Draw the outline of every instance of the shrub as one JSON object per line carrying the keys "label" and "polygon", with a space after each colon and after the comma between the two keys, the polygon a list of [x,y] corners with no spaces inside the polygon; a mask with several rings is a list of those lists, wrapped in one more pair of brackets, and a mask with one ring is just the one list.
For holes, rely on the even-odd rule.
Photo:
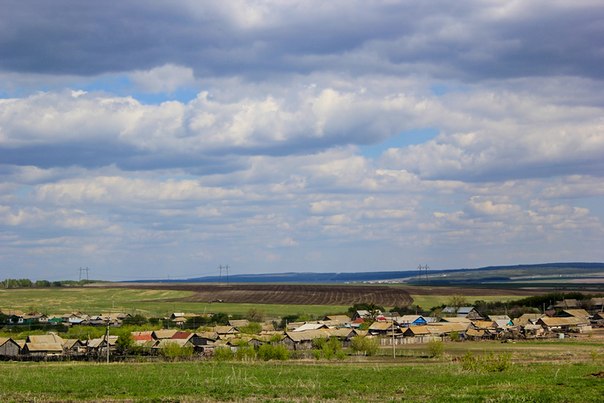
{"label": "shrub", "polygon": [[239,329],[241,333],[248,334],[259,334],[262,330],[262,326],[260,323],[254,322],[250,322],[248,325],[240,327]]}
{"label": "shrub", "polygon": [[236,352],[235,353],[235,358],[238,360],[244,361],[248,361],[255,360],[256,358],[256,352],[253,346],[247,345],[243,345],[238,347]]}
{"label": "shrub", "polygon": [[509,353],[505,353],[495,354],[491,352],[482,356],[475,356],[472,352],[467,352],[461,359],[462,369],[473,372],[502,372],[507,370],[512,367],[511,354]]}
{"label": "shrub", "polygon": [[213,357],[218,361],[223,361],[232,360],[234,355],[232,351],[229,347],[219,347],[214,350],[214,352]]}
{"label": "shrub", "polygon": [[285,346],[280,344],[276,345],[264,344],[259,347],[257,354],[258,358],[265,361],[272,360],[288,360],[290,355],[289,350]]}
{"label": "shrub", "polygon": [[342,350],[342,343],[338,339],[334,338],[330,338],[329,340],[323,339],[317,339],[313,340],[313,346],[315,349],[313,352],[313,356],[317,359],[323,358],[330,360],[334,358],[340,358],[344,354]]}
{"label": "shrub", "polygon": [[441,341],[433,340],[428,343],[428,355],[431,357],[435,358],[439,358],[443,356],[444,352],[444,343]]}
{"label": "shrub", "polygon": [[354,352],[358,353],[362,353],[363,355],[372,356],[376,354],[379,348],[377,340],[372,338],[368,338],[363,336],[354,336],[351,341],[351,348]]}
{"label": "shrub", "polygon": [[181,346],[176,343],[167,343],[161,350],[161,354],[165,357],[174,361],[182,359],[189,358],[193,355],[193,346]]}

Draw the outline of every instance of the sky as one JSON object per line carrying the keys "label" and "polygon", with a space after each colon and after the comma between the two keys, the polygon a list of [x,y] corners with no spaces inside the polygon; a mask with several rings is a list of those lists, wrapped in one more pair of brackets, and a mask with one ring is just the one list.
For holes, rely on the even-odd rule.
{"label": "sky", "polygon": [[89,267],[89,278],[112,280],[183,278],[219,274],[219,265],[229,265],[231,274],[290,272],[344,272],[415,269],[419,264],[438,269],[563,261],[604,261],[604,6],[600,0],[485,0],[267,1],[127,0],[108,2],[0,0],[0,229],[0,278],[79,279],[79,268]]}

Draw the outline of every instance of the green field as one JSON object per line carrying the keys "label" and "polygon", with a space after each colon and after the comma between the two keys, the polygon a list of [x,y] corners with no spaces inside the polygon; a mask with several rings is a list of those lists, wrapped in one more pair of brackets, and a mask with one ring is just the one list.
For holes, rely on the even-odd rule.
{"label": "green field", "polygon": [[[326,314],[345,313],[349,306],[309,305],[249,304],[235,303],[211,303],[178,301],[193,294],[189,291],[128,289],[124,288],[107,288],[86,287],[80,288],[16,289],[0,290],[0,309],[15,309],[27,312],[39,311],[48,314],[61,314],[80,311],[90,314],[113,311],[150,316],[163,317],[173,312],[202,313],[223,312],[229,314],[244,315],[252,308],[262,311],[267,318],[275,318],[295,314],[304,314],[314,317],[321,317]],[[425,309],[447,303],[451,296],[444,294],[445,288],[442,295],[426,295],[412,294],[415,303]],[[523,298],[511,295],[466,296],[468,303],[478,300],[493,301],[506,301]]]}
{"label": "green field", "polygon": [[189,297],[192,293],[187,291],[157,290],[140,290],[120,288],[87,288],[16,289],[0,290],[0,310],[16,309],[26,312],[38,311],[47,314],[60,314],[80,311],[90,314],[98,314],[102,312],[121,312],[151,316],[162,317],[174,312],[201,313],[210,313],[221,312],[229,314],[244,315],[253,308],[258,310],[271,319],[293,314],[303,314],[320,317],[330,313],[345,313],[348,307],[344,306],[256,304],[210,303],[178,301],[177,299]]}
{"label": "green field", "polygon": [[242,363],[238,362],[117,363],[111,364],[69,363],[0,363],[0,401],[80,401],[84,400],[105,401],[109,400],[202,401],[326,401],[381,401],[388,400],[462,402],[472,401],[593,402],[600,401],[604,395],[604,379],[593,375],[603,370],[602,363],[549,363],[515,364],[511,369],[501,372],[478,373],[462,369],[459,363],[428,360],[423,364],[352,362],[318,363],[310,361],[277,363],[269,362]]}

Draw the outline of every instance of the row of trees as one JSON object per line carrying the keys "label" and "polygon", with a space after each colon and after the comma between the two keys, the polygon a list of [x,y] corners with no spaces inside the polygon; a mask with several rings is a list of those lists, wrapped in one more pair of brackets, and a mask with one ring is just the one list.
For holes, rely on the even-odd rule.
{"label": "row of trees", "polygon": [[80,286],[94,282],[95,281],[89,280],[82,280],[78,281],[70,280],[53,281],[43,280],[39,280],[33,281],[29,279],[19,279],[7,278],[0,282],[0,287],[5,289],[26,288],[40,288],[63,287],[69,287]]}

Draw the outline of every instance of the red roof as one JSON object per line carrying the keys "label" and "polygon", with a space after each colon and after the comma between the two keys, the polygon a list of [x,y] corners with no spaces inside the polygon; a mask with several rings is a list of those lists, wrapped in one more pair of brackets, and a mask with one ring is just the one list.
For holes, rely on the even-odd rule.
{"label": "red roof", "polygon": [[191,334],[190,332],[182,331],[178,331],[170,338],[173,339],[187,339],[189,338]]}
{"label": "red roof", "polygon": [[140,334],[134,335],[132,336],[135,341],[145,341],[152,340],[152,336],[150,332],[149,334]]}
{"label": "red roof", "polygon": [[359,324],[364,323],[364,319],[362,318],[358,318],[356,319],[351,323]]}

